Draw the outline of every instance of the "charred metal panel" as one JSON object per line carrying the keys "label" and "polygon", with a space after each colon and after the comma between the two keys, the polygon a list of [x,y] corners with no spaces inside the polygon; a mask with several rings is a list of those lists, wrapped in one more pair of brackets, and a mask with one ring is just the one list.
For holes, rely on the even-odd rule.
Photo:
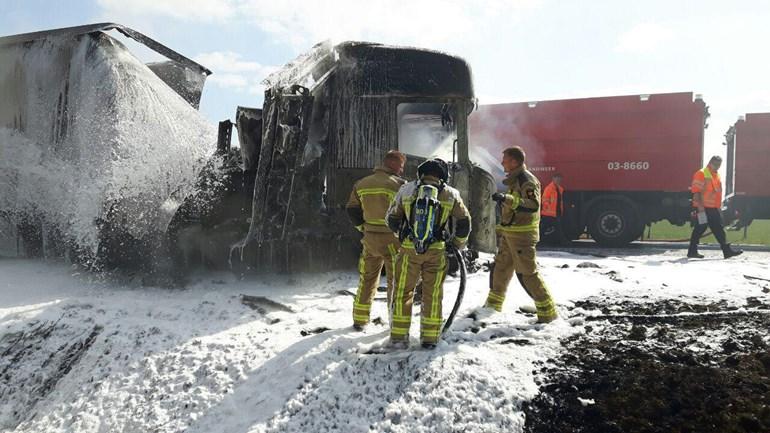
{"label": "charred metal panel", "polygon": [[217,149],[217,153],[223,155],[228,153],[230,149],[231,145],[233,123],[229,120],[225,120],[220,122],[218,126]]}
{"label": "charred metal panel", "polygon": [[393,100],[388,98],[370,98],[348,95],[338,95],[335,102],[334,123],[338,126],[337,133],[331,137],[331,147],[335,153],[335,166],[339,168],[371,168],[377,166],[387,151],[398,147],[398,133],[396,123],[396,106]]}
{"label": "charred metal panel", "polygon": [[[725,135],[725,143],[723,143],[727,148],[726,155],[725,197],[729,197],[734,193],[735,185],[734,179],[735,169],[735,155],[736,133],[735,125],[731,125]],[[745,120],[740,120],[736,123],[745,122]]]}
{"label": "charred metal panel", "polygon": [[263,124],[262,109],[242,107],[238,107],[236,114],[236,122],[244,171],[252,171],[257,169],[262,141],[262,130]]}
{"label": "charred metal panel", "polygon": [[305,87],[294,86],[285,92],[279,91],[267,92],[265,103],[267,114],[263,129],[263,137],[256,177],[252,213],[252,221],[245,243],[256,240],[258,244],[268,240],[285,239],[297,220],[302,220],[301,210],[306,209],[307,203],[293,201],[295,195],[300,198],[310,186],[303,177],[302,160],[309,130],[313,98]]}
{"label": "charred metal panel", "polygon": [[329,164],[327,169],[329,178],[333,180],[327,183],[329,197],[334,198],[331,204],[338,207],[344,205],[353,183],[335,179],[348,169],[366,173],[378,165],[387,151],[398,147],[395,102],[387,98],[365,98],[342,94],[346,90],[342,90],[338,93],[332,93],[328,152]]}
{"label": "charred metal panel", "polygon": [[77,36],[90,33],[116,30],[128,37],[135,40],[140,43],[170,59],[183,64],[205,75],[210,75],[211,71],[190,59],[141,33],[137,31],[122,25],[113,23],[99,23],[93,24],[27,33],[8,36],[0,37],[0,46],[28,42],[53,37]]}
{"label": "charred metal panel", "polygon": [[472,235],[469,241],[471,249],[489,253],[493,253],[497,250],[495,228],[496,223],[494,202],[490,200],[491,196],[496,191],[496,183],[492,175],[477,165],[473,165],[470,173],[468,197],[467,205],[472,215]]}
{"label": "charred metal panel", "polygon": [[165,62],[147,63],[148,68],[191,105],[198,110],[202,93],[206,78],[206,75],[198,72],[188,67],[181,63],[169,60]]}
{"label": "charred metal panel", "polygon": [[314,90],[318,83],[323,81],[323,77],[330,73],[336,66],[336,62],[333,45],[328,40],[315,45],[308,51],[300,55],[280,69],[271,74],[262,82],[266,87],[275,89],[288,88],[294,85],[299,85]]}
{"label": "charred metal panel", "polygon": [[0,47],[31,42],[53,37],[69,37],[76,38],[86,34],[95,34],[115,30],[155,51],[169,59],[167,62],[151,63],[147,65],[155,74],[194,107],[198,108],[203,87],[207,76],[211,75],[211,71],[203,66],[147,36],[137,31],[123,25],[112,23],[100,23],[94,24],[57,29],[0,37]]}
{"label": "charred metal panel", "polygon": [[389,46],[380,44],[356,42],[345,42],[334,47],[339,54],[341,67],[356,68],[356,73],[351,76],[353,86],[363,90],[363,95],[417,96],[424,97],[451,97],[474,98],[470,66],[463,59],[440,52],[411,48]]}

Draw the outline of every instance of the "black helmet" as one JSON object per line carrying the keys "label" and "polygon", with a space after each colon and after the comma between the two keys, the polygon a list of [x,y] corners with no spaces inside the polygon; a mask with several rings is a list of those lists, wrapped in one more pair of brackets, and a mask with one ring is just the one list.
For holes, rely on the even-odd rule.
{"label": "black helmet", "polygon": [[426,175],[434,176],[438,178],[444,182],[447,182],[448,178],[448,166],[446,162],[438,158],[436,158],[427,160],[419,165],[417,170],[419,179]]}

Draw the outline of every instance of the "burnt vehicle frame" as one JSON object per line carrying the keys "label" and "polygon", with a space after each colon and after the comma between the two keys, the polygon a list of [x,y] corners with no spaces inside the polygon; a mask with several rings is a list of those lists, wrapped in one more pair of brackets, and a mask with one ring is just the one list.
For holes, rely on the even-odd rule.
{"label": "burnt vehicle frame", "polygon": [[[452,161],[450,183],[459,189],[473,216],[472,250],[494,251],[494,209],[488,198],[495,188],[491,175],[469,160],[467,117],[475,106],[471,70],[464,60],[440,52],[359,42],[346,42],[334,46],[324,41],[265,80],[267,88],[262,109],[238,107],[235,122],[220,121],[218,152],[220,159],[202,176],[201,184],[211,185],[217,192],[204,192],[184,203],[169,228],[169,239],[177,267],[197,266],[200,262],[213,267],[229,267],[245,271],[276,271],[321,270],[349,266],[354,264],[359,251],[358,236],[345,215],[344,208],[354,182],[377,166],[386,152],[397,148],[408,155],[407,178],[414,174],[419,163],[441,151]],[[404,146],[407,121],[428,123],[443,142],[417,155]],[[238,130],[240,149],[230,149],[233,126]]]}

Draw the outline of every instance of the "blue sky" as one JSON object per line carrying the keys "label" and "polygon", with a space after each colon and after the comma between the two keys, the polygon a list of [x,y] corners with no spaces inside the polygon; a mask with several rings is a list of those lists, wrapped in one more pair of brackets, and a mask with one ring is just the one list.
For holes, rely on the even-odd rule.
{"label": "blue sky", "polygon": [[[200,110],[213,122],[233,116],[236,105],[261,106],[261,78],[320,40],[365,40],[438,49],[465,57],[473,68],[477,95],[482,103],[677,91],[692,91],[703,95],[713,114],[706,135],[707,153],[720,152],[722,136],[729,125],[746,112],[770,112],[770,61],[765,44],[770,40],[770,2],[666,1],[469,0],[356,1],[194,0],[81,0],[77,1],[0,0],[0,35],[106,21],[128,25],[197,60],[214,71],[207,84]],[[151,52],[136,50],[141,59],[153,60]]]}

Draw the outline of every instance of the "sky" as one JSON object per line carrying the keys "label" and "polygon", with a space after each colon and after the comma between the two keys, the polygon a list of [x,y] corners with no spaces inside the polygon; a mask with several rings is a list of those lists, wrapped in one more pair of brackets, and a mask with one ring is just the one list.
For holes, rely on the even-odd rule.
{"label": "sky", "polygon": [[[200,109],[212,122],[234,117],[236,105],[261,107],[263,89],[260,83],[265,76],[320,41],[361,40],[436,49],[466,58],[473,70],[475,88],[479,104],[682,91],[701,94],[712,112],[705,138],[706,154],[724,153],[723,138],[727,128],[746,112],[770,112],[770,61],[765,43],[770,40],[770,1],[725,1],[519,0],[424,0],[338,1],[256,0],[0,0],[0,36],[98,22],[115,22],[127,25],[202,63],[215,73],[207,81]],[[152,52],[134,45],[128,46],[145,61],[160,59]]]}

